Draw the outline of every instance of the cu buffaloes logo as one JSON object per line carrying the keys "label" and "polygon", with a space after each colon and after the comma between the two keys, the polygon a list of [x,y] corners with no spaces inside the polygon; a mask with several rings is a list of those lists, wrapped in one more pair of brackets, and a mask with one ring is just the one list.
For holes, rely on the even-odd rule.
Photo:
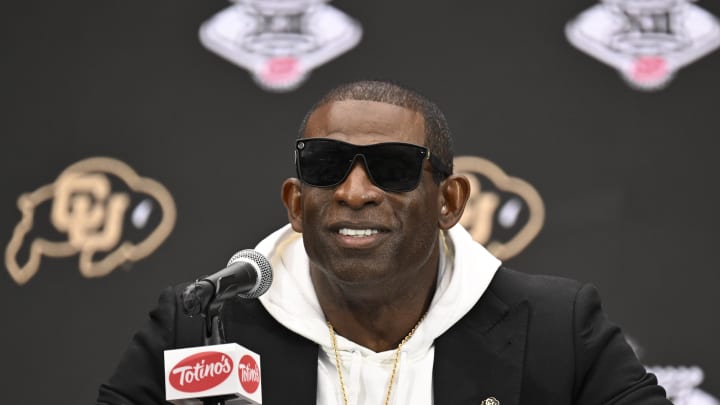
{"label": "cu buffaloes logo", "polygon": [[509,176],[493,162],[479,157],[465,156],[454,159],[455,172],[465,175],[471,183],[471,191],[469,201],[459,223],[467,229],[475,241],[485,246],[493,255],[502,260],[510,259],[520,253],[537,235],[543,226],[545,214],[544,205],[540,196],[533,186],[521,179]]}
{"label": "cu buffaloes logo", "polygon": [[102,157],[96,157],[80,161],[70,166],[61,173],[55,182],[43,186],[30,193],[20,195],[17,203],[22,215],[6,248],[5,263],[10,275],[18,285],[24,284],[37,273],[43,257],[67,257],[78,254],[80,271],[85,278],[105,276],[122,264],[138,260],[150,254],[167,238],[174,226],[176,214],[174,201],[168,191],[159,183],[154,180],[138,176],[129,166],[118,160]]}

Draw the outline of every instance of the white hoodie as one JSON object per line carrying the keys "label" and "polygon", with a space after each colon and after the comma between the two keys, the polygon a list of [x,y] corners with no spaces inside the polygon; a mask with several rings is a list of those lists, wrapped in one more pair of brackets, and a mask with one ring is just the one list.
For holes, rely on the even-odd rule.
{"label": "white hoodie", "polygon": [[[481,297],[500,265],[500,261],[472,239],[459,224],[448,231],[444,249],[441,250],[437,288],[429,310],[412,337],[402,348],[392,389],[390,404],[432,405],[433,401],[432,388],[432,373],[434,353],[434,340],[465,315]],[[271,315],[284,326],[319,345],[317,389],[317,405],[336,405],[344,403],[332,345],[327,324],[310,279],[308,261],[301,236],[286,225],[259,243],[256,250],[268,257],[273,269],[273,284],[266,294],[260,297],[260,301]],[[377,353],[337,334],[337,346],[341,362],[344,383],[350,405],[384,405],[394,360],[395,349]]]}

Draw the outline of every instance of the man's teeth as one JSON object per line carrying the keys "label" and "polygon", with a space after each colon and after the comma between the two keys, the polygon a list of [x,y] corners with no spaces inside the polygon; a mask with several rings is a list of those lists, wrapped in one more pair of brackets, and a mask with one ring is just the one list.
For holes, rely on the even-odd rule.
{"label": "man's teeth", "polygon": [[337,232],[343,236],[364,237],[370,236],[379,232],[378,230],[374,229],[356,229],[342,228]]}

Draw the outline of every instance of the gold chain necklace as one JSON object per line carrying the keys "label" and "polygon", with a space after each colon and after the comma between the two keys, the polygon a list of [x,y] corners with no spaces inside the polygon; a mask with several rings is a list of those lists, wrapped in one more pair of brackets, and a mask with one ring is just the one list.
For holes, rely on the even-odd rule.
{"label": "gold chain necklace", "polygon": [[[400,351],[403,346],[413,335],[425,316],[424,314],[408,334],[403,339],[398,345],[397,349],[395,350],[393,366],[389,382],[385,401],[385,405],[388,405],[392,391],[393,383],[397,368]],[[348,400],[343,377],[342,370],[342,366],[337,347],[335,332],[332,324],[328,321],[327,323],[329,330],[333,347],[336,362],[336,366],[339,378],[342,393],[345,405],[348,405]]]}

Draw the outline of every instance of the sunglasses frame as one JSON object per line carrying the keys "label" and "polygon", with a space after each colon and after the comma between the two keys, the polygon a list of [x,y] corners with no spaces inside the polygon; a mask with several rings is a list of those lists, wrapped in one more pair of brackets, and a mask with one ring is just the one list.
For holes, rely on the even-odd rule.
{"label": "sunglasses frame", "polygon": [[[418,151],[422,156],[422,161],[429,160],[434,173],[434,178],[438,182],[449,176],[448,171],[440,169],[444,164],[426,147],[414,144],[399,142],[387,142],[364,145],[358,145],[334,139],[326,138],[301,138],[296,140],[294,155],[297,176],[301,181],[314,187],[325,188],[331,188],[343,183],[351,171],[358,157],[362,158],[365,171],[368,177],[374,185],[385,191],[392,192],[408,192],[414,190],[419,185],[422,175],[423,168],[421,164],[417,178],[411,186],[399,188],[387,187],[378,183],[374,177],[368,163],[366,155],[366,150],[382,145],[398,145],[410,147]],[[330,142],[348,146],[353,150],[354,154],[348,165],[342,177],[336,183],[325,185],[321,185],[313,184],[304,178],[302,172],[300,165],[300,153],[305,147],[305,143],[310,142],[312,143],[318,141]]]}

